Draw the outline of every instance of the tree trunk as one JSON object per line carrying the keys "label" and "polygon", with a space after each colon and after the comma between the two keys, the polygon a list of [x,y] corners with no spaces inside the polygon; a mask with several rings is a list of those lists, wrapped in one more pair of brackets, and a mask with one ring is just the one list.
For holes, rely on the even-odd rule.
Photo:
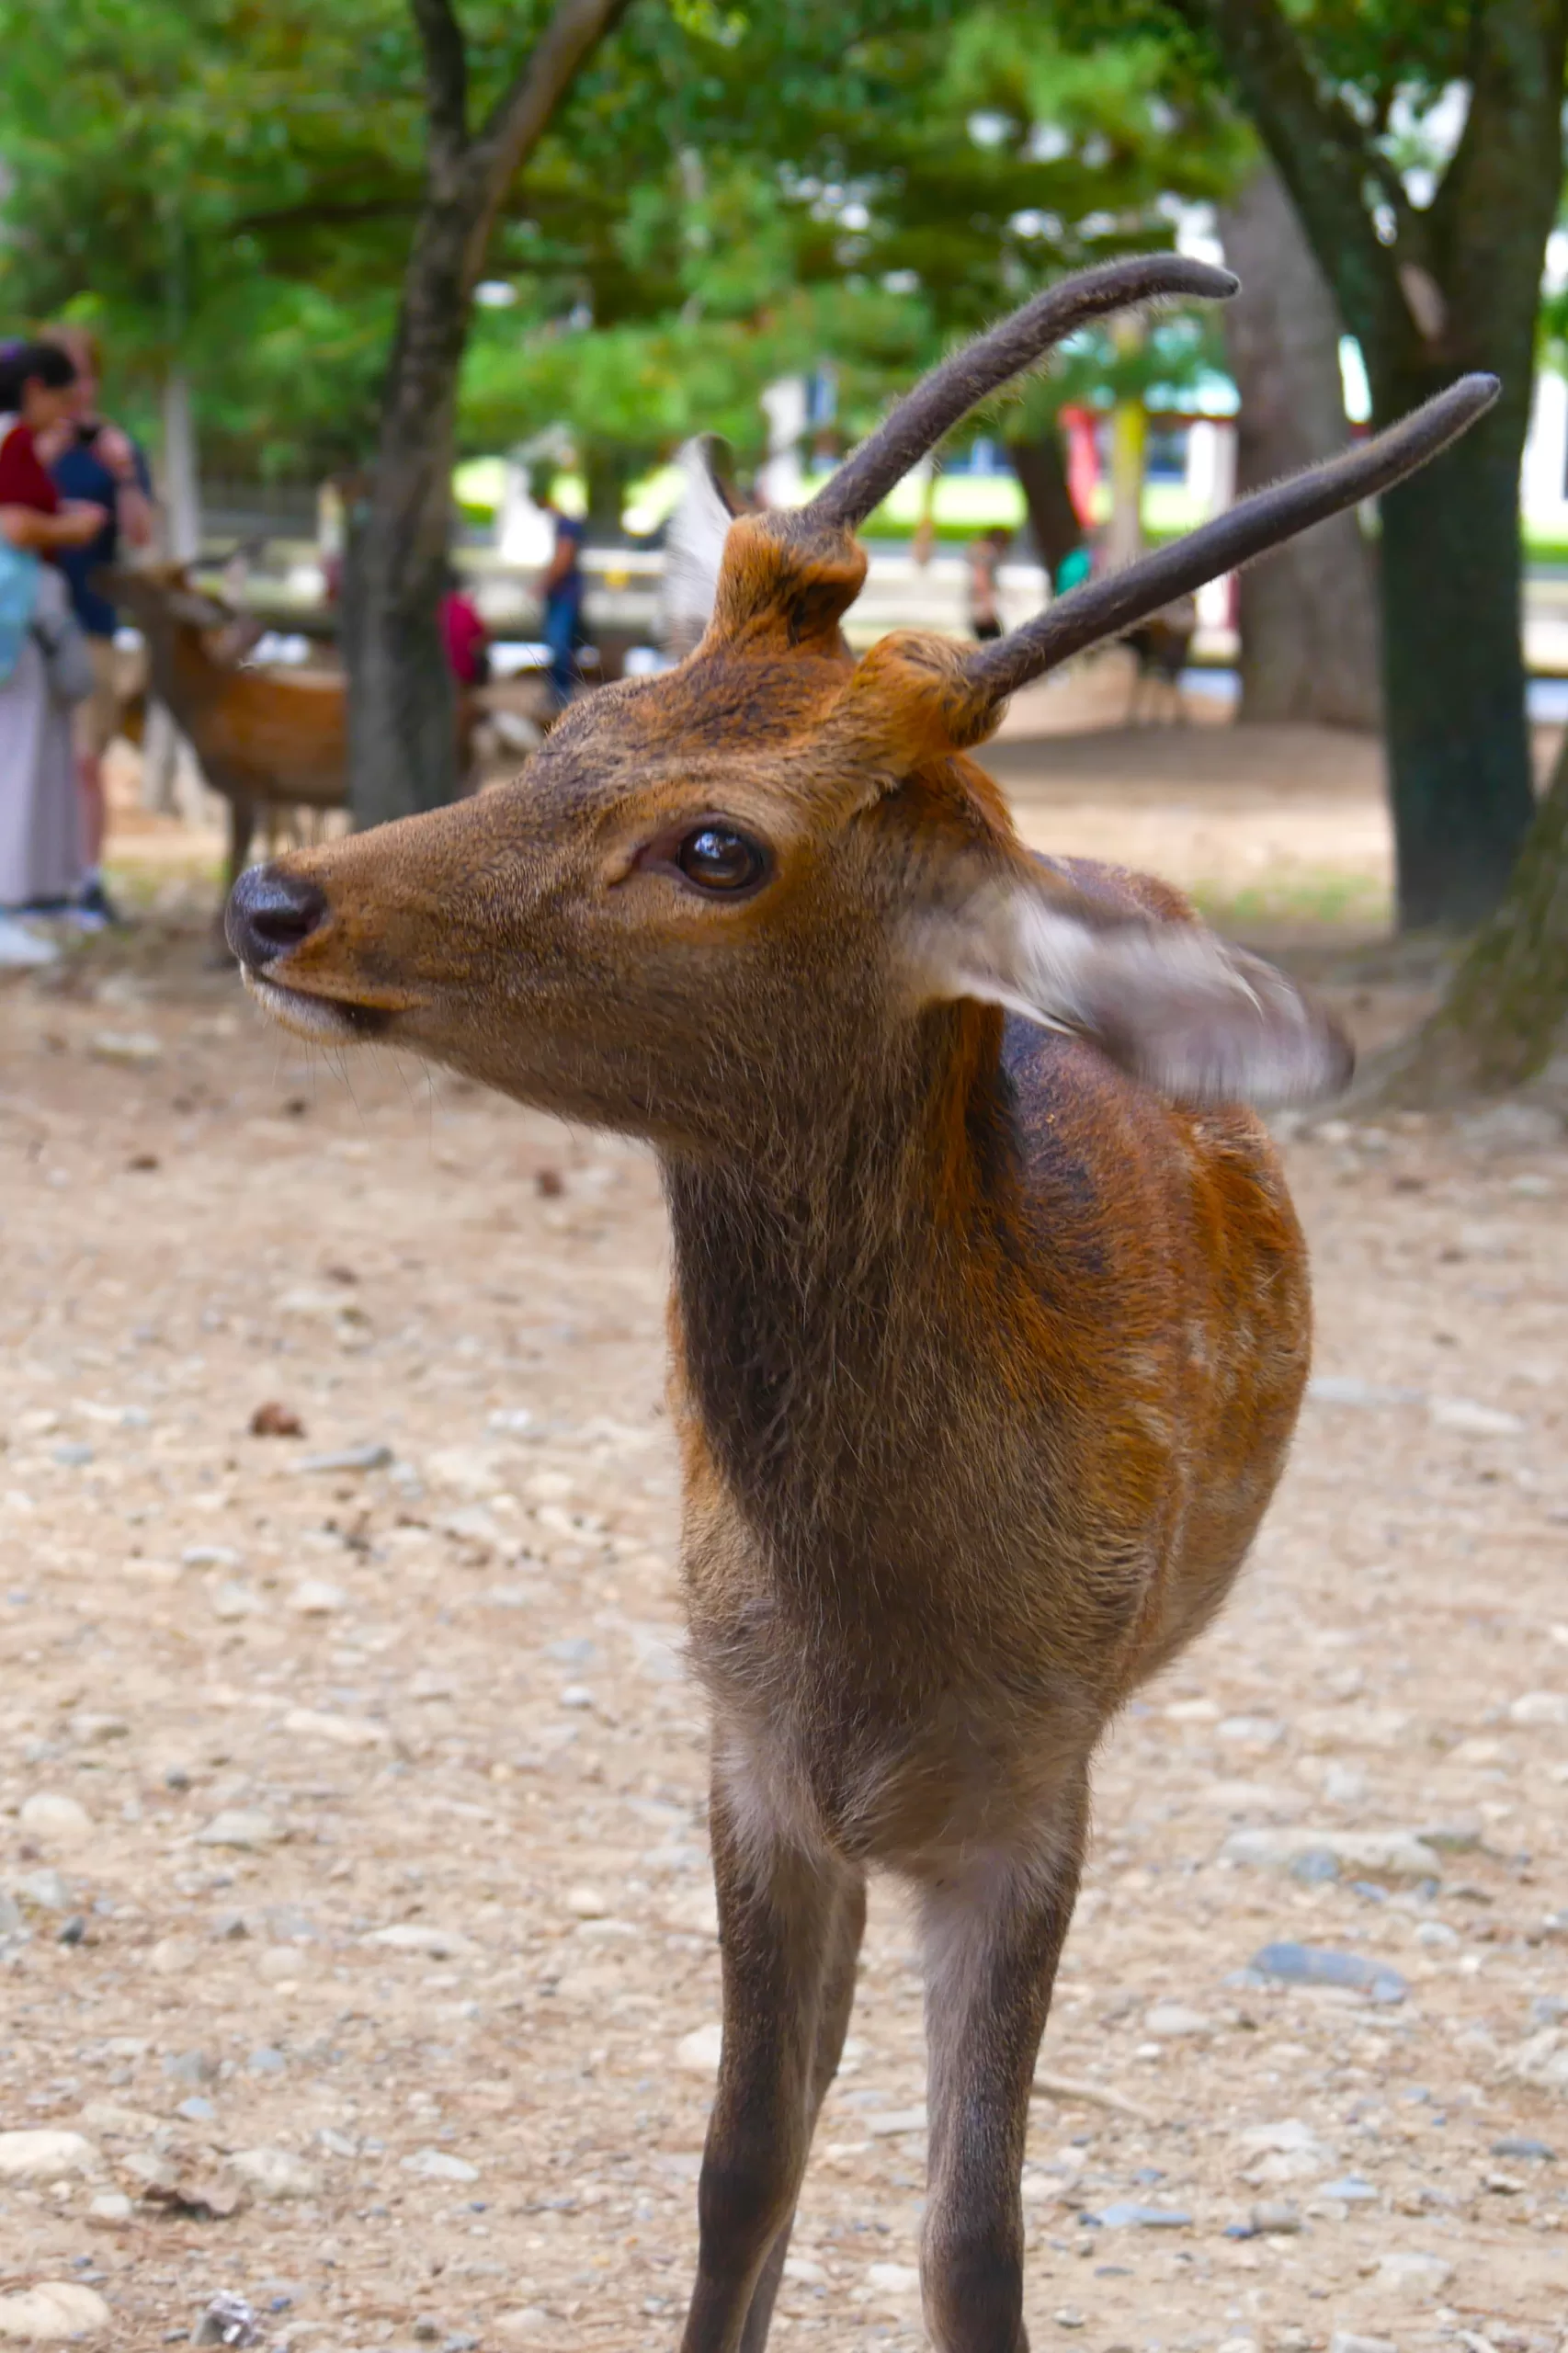
{"label": "tree trunk", "polygon": [[[1231,367],[1240,396],[1235,489],[1239,496],[1339,451],[1349,438],[1343,401],[1337,307],[1278,176],[1264,164],[1218,219],[1224,249],[1243,285],[1222,312]],[[1357,515],[1353,511],[1321,524],[1241,574],[1238,585],[1241,692],[1238,717],[1244,722],[1301,721],[1372,729],[1380,720],[1380,651],[1372,563]]]}
{"label": "tree trunk", "polygon": [[343,615],[345,664],[347,670],[350,798],[356,825],[363,827],[437,806],[454,797],[458,783],[453,688],[439,629],[439,604],[449,551],[456,392],[472,303],[467,261],[476,207],[429,203],[416,232],[384,394],[380,440],[369,498],[347,551]]}
{"label": "tree trunk", "polygon": [[1083,528],[1071,497],[1060,433],[1055,425],[1033,439],[1006,443],[1006,453],[1023,494],[1037,555],[1045,569],[1049,582],[1054,582],[1061,565],[1084,544]]}
{"label": "tree trunk", "polygon": [[1171,0],[1179,12],[1212,32],[1364,353],[1379,426],[1471,369],[1496,373],[1504,386],[1498,404],[1459,445],[1383,500],[1381,591],[1384,705],[1402,926],[1471,927],[1497,905],[1533,813],[1520,627],[1519,466],[1528,415],[1541,266],[1562,192],[1563,74],[1568,20],[1565,0],[1488,0],[1467,10],[1469,107],[1459,142],[1431,202],[1420,208],[1338,95],[1296,13],[1280,0]]}
{"label": "tree trunk", "polygon": [[588,439],[582,453],[586,494],[585,535],[589,543],[599,547],[621,545],[623,539],[621,517],[626,489],[631,477],[632,465],[624,450],[610,443]]}
{"label": "tree trunk", "polygon": [[[185,369],[172,367],[164,381],[161,404],[162,441],[159,487],[165,554],[171,562],[192,563],[199,553],[201,532],[199,454],[190,382]],[[165,814],[178,813],[181,739],[171,712],[160,700],[150,700],[142,740],[141,797],[142,807]]]}
{"label": "tree trunk", "polygon": [[1547,796],[1537,812],[1504,900],[1469,948],[1443,1004],[1383,1082],[1384,1099],[1426,1102],[1503,1092],[1538,1076],[1568,1043],[1568,740],[1565,734]]}
{"label": "tree trunk", "polygon": [[[1530,392],[1528,367],[1517,391],[1507,383],[1495,409],[1421,475],[1383,498],[1381,577],[1388,761],[1396,847],[1398,904],[1403,926],[1473,929],[1501,900],[1534,812],[1522,640],[1522,573],[1517,486]],[[1447,368],[1411,384],[1390,410],[1413,405],[1452,374]]]}
{"label": "tree trunk", "polygon": [[558,0],[528,61],[476,134],[469,127],[468,55],[452,0],[409,0],[424,53],[426,98],[426,193],[404,278],[398,324],[383,392],[377,454],[369,496],[347,553],[343,624],[347,673],[350,802],[356,824],[367,826],[431,808],[453,798],[459,784],[453,689],[439,630],[439,606],[448,552],[457,391],[472,301],[494,220],[517,170],[537,145],[586,59],[629,5],[629,0]]}

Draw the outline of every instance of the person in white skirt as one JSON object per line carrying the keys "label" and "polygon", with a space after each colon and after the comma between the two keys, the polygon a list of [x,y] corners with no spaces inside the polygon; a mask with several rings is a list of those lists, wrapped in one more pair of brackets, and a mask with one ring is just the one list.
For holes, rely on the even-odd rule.
{"label": "person in white skirt", "polygon": [[27,908],[71,900],[81,883],[83,862],[70,705],[55,684],[45,642],[71,625],[66,586],[51,558],[58,549],[88,544],[104,527],[108,510],[95,502],[62,498],[39,456],[33,437],[63,420],[68,412],[76,369],[58,346],[16,344],[0,351],[0,963],[46,962],[54,950],[17,919]]}

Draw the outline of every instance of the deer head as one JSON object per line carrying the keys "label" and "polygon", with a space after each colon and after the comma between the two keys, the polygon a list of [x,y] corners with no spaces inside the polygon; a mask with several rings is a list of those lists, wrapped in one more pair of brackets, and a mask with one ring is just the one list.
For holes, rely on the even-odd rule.
{"label": "deer head", "polygon": [[1090,318],[1154,297],[1229,295],[1230,274],[1174,256],[1107,265],[1049,290],[930,374],[804,508],[732,522],[710,627],[692,656],[667,675],[605,688],[573,706],[514,783],[478,799],[252,870],[233,894],[227,931],[253,994],[285,1025],[308,1038],[399,1040],[533,1104],[690,1150],[762,1150],[819,1120],[835,1086],[869,1087],[921,1056],[932,1025],[964,1020],[960,1007],[1003,1007],[1090,1038],[1131,1074],[1182,1099],[1309,1099],[1344,1082],[1349,1051],[1334,1026],[1287,979],[1210,934],[1181,908],[1085,881],[1025,851],[993,782],[965,755],[991,733],[1014,689],[1294,532],[1398,481],[1466,427],[1495,397],[1493,379],[1467,378],[1379,439],[1261,494],[1124,571],[1075,590],[1011,636],[976,650],[911,632],[886,637],[857,663],[840,631],[867,568],[853,532],[903,475],[973,404]]}
{"label": "deer head", "polygon": [[266,623],[255,615],[239,612],[224,600],[196,586],[189,565],[166,562],[155,564],[104,567],[95,573],[92,585],[113,604],[131,614],[152,649],[165,650],[178,631],[199,640],[204,655],[221,669],[236,667],[266,632]]}

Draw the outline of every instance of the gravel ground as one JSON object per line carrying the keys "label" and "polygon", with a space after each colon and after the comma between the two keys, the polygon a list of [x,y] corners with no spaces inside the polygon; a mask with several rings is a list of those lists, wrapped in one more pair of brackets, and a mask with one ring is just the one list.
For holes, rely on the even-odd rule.
{"label": "gravel ground", "polygon": [[[0,2337],[41,2343],[76,2327],[119,2353],[185,2340],[220,2290],[244,2298],[269,2348],[671,2347],[693,2252],[695,2177],[713,2062],[718,1977],[705,1847],[703,1722],[678,1649],[675,1463],[660,1398],[665,1233],[651,1162],[383,1058],[307,1064],[263,1028],[187,938],[155,957],[150,926],[134,946],[0,999],[0,1211],[6,1250],[0,1407]],[[1568,1152],[1540,1118],[1475,1127],[1321,1125],[1288,1145],[1320,1289],[1319,1388],[1251,1570],[1221,1625],[1130,1711],[1102,1758],[1096,1848],[1044,2052],[1026,2178],[1032,2341],[1132,2348],[1557,2347],[1568,2333],[1568,1617],[1563,1392]],[[878,1888],[848,2056],[823,2120],[777,2325],[778,2344],[915,2348],[924,2063],[906,1914]],[[1375,983],[1346,997],[1364,1030],[1389,1017]]]}

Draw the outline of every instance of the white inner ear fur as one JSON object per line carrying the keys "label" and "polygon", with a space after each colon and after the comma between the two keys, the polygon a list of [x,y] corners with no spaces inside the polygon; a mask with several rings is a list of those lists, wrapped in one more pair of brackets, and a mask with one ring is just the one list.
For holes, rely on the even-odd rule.
{"label": "white inner ear fur", "polygon": [[1197,925],[1141,917],[1108,921],[1101,911],[1022,879],[982,890],[959,907],[930,912],[916,922],[912,937],[918,983],[926,1000],[967,997],[994,1004],[1036,1023],[1091,1039],[1121,1067],[1170,1097],[1192,1102],[1302,1103],[1338,1091],[1351,1073],[1350,1049],[1330,1019],[1282,973]]}

